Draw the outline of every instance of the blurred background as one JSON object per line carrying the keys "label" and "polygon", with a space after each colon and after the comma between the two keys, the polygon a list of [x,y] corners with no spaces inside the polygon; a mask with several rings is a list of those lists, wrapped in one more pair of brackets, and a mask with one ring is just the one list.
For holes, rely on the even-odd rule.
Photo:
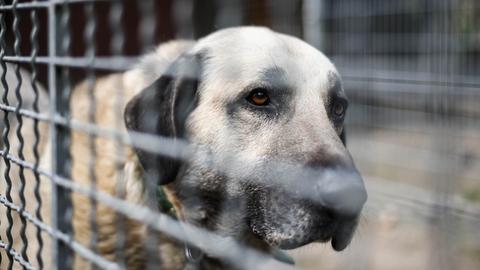
{"label": "blurred background", "polygon": [[[344,86],[351,103],[347,117],[348,146],[369,190],[369,201],[357,233],[351,246],[343,253],[334,253],[327,244],[314,244],[292,252],[300,269],[480,269],[480,1],[475,0],[161,0],[143,0],[139,1],[121,1],[123,7],[115,9],[122,17],[122,25],[111,26],[112,1],[95,1],[94,17],[85,16],[83,1],[73,1],[68,5],[69,17],[64,35],[69,39],[67,56],[83,57],[91,44],[85,41],[86,27],[92,22],[95,26],[94,52],[97,58],[120,57],[124,63],[133,63],[138,55],[150,50],[158,43],[177,38],[199,38],[218,29],[239,25],[265,25],[277,31],[300,37],[325,53],[336,65],[343,78]],[[47,9],[38,9],[39,57],[48,55]],[[29,9],[19,9],[20,35],[29,37],[32,26]],[[72,68],[71,72],[72,84],[85,78],[85,70]],[[20,52],[28,56],[33,46],[27,37],[20,42]],[[128,68],[127,64],[94,70],[99,75]],[[13,53],[14,32],[9,30],[6,34],[7,54]],[[47,65],[38,64],[39,80],[47,86]],[[12,13],[4,13],[7,29],[12,25]]]}

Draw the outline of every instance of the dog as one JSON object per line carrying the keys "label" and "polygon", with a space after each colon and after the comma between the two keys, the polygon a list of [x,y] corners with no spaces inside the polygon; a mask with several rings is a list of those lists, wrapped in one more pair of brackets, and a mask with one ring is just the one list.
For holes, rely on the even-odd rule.
{"label": "dog", "polygon": [[[250,26],[219,30],[197,41],[179,40],[162,44],[152,53],[145,55],[132,70],[98,79],[93,86],[83,82],[73,90],[70,103],[72,120],[89,123],[91,109],[92,91],[96,103],[95,124],[129,134],[133,147],[121,146],[113,139],[99,136],[94,138],[81,130],[72,130],[70,147],[71,159],[71,177],[81,185],[91,185],[93,169],[97,189],[112,195],[121,196],[129,202],[146,206],[161,212],[173,214],[175,218],[227,238],[235,239],[238,243],[264,254],[272,254],[278,249],[292,249],[314,242],[331,242],[333,249],[340,251],[347,247],[352,238],[367,197],[363,182],[345,145],[344,121],[348,105],[339,73],[326,56],[302,40],[264,28]],[[158,245],[157,261],[160,269],[234,269],[230,263],[207,253],[194,261],[183,253],[194,249],[186,248],[184,242],[161,233],[155,235]],[[127,269],[144,269],[152,256],[144,243],[153,237],[146,225],[126,217],[124,227],[125,237],[123,252]],[[116,254],[118,213],[99,202],[96,207],[97,251],[106,258],[113,260]],[[88,247],[91,237],[91,200],[82,194],[72,193],[73,207],[73,224],[76,241]],[[157,136],[188,144],[188,155],[181,157],[166,155],[135,145],[139,134]],[[158,186],[174,209],[158,207]],[[92,266],[88,261],[76,255],[74,269],[84,269]],[[41,160],[41,167],[50,169],[51,151],[46,151]],[[47,141],[44,149],[51,149]]]}

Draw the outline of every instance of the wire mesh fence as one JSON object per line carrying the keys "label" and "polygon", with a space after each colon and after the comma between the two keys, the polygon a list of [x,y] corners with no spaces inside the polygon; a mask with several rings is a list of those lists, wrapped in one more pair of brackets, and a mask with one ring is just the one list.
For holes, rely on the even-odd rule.
{"label": "wire mesh fence", "polygon": [[[473,0],[259,0],[182,0],[102,1],[80,0],[10,1],[1,0],[0,5],[0,71],[2,120],[0,200],[0,269],[176,269],[205,267],[252,269],[476,269],[480,266],[480,105],[479,55],[480,4]],[[291,251],[266,252],[262,244],[251,245],[214,231],[211,224],[183,222],[175,196],[148,181],[132,181],[145,177],[134,165],[139,162],[135,153],[150,152],[179,160],[189,160],[193,154],[189,141],[135,131],[126,132],[124,125],[124,108],[136,93],[158,78],[143,78],[136,68],[140,62],[153,70],[164,68],[148,64],[150,58],[141,56],[154,50],[158,44],[175,39],[197,39],[221,29],[241,25],[261,25],[302,39],[321,51],[336,65],[350,103],[346,120],[348,148],[364,180],[369,196],[355,237],[346,251],[335,253],[326,245],[317,243]],[[282,188],[301,193],[303,199],[317,199],[308,187],[292,187],[288,180],[300,176],[307,178],[316,173],[274,160],[268,167]],[[218,223],[235,230],[237,220],[230,214],[238,201],[216,205]],[[229,165],[213,168],[221,172],[249,170],[244,156],[223,156]],[[182,201],[195,205],[207,201],[184,189],[193,199]],[[195,216],[207,215],[199,206],[187,214]],[[208,200],[217,202],[223,194],[207,193]],[[322,181],[328,181],[329,175],[322,172]],[[296,261],[295,266],[283,263],[292,259]]]}

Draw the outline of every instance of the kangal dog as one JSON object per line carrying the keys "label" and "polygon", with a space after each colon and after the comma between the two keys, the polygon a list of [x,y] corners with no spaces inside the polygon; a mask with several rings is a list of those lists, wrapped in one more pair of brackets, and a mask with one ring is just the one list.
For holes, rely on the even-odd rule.
{"label": "kangal dog", "polygon": [[[153,52],[144,56],[132,70],[98,79],[92,87],[85,82],[75,87],[71,95],[70,111],[73,121],[89,122],[92,110],[89,88],[92,88],[95,102],[95,123],[102,128],[115,129],[129,135],[134,147],[118,146],[118,142],[110,137],[96,136],[92,144],[90,134],[75,128],[70,131],[71,178],[80,185],[89,186],[94,175],[97,189],[116,197],[120,189],[128,202],[145,206],[239,243],[268,256],[275,254],[278,249],[292,249],[309,243],[330,241],[334,250],[341,251],[350,243],[366,198],[363,182],[345,145],[344,120],[348,104],[338,72],[325,55],[299,39],[258,27],[237,27],[218,31],[197,41],[172,41],[161,45]],[[144,269],[152,253],[146,249],[146,240],[154,238],[158,244],[154,256],[160,269],[231,269],[237,266],[207,251],[196,250],[201,256],[195,260],[183,254],[191,249],[182,242],[160,233],[149,234],[146,225],[126,217],[124,224],[125,240],[121,249],[127,269]],[[96,251],[108,260],[114,260],[117,251],[118,217],[115,211],[98,201],[96,208],[96,226],[98,230]],[[90,198],[74,192],[72,196],[74,240],[89,248],[91,236]],[[159,149],[149,149],[136,145],[140,133],[158,136],[174,141],[187,143],[189,152],[182,158],[159,154]],[[51,169],[51,148],[47,123],[40,122],[40,166],[45,172]],[[50,224],[51,181],[41,176],[39,194],[42,199],[41,215],[45,223]],[[25,168],[26,190],[26,211],[36,215],[35,174]],[[34,129],[32,120],[24,119],[23,124],[24,154],[26,161],[33,162]],[[27,221],[28,260],[38,266],[37,255],[36,228]],[[13,201],[19,205],[20,168],[11,162],[9,174],[12,182]],[[17,252],[23,249],[19,230],[23,221],[13,209],[13,247]],[[45,270],[51,268],[50,237],[43,231],[44,245],[42,257]],[[18,124],[14,123],[10,128],[10,155],[19,157],[19,141],[14,131]],[[5,217],[6,207],[1,205],[1,240],[8,243],[5,232],[9,222]],[[76,254],[73,268],[85,270],[92,265]],[[42,112],[47,112],[46,93],[42,92]],[[2,248],[2,270],[9,261]],[[0,192],[5,197],[7,187],[3,179]],[[163,203],[170,203],[174,209],[164,207]],[[2,161],[3,175],[6,163]]]}

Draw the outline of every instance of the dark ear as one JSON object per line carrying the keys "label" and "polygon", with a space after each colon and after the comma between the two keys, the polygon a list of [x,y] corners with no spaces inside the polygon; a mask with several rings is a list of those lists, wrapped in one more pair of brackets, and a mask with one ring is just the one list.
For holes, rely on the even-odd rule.
{"label": "dark ear", "polygon": [[[137,139],[132,135],[132,131],[165,137],[174,138],[184,138],[185,124],[186,119],[190,113],[196,107],[196,96],[201,70],[200,56],[187,54],[180,57],[168,68],[166,72],[151,85],[142,91],[127,104],[124,114],[125,123],[128,131],[130,132],[132,141]],[[134,148],[143,167],[146,179],[155,183],[163,185],[169,183],[175,179],[181,163],[180,159],[165,156],[144,149]]]}
{"label": "dark ear", "polygon": [[346,145],[346,129],[344,126],[340,135],[340,138],[342,142],[344,145],[345,147]]}

